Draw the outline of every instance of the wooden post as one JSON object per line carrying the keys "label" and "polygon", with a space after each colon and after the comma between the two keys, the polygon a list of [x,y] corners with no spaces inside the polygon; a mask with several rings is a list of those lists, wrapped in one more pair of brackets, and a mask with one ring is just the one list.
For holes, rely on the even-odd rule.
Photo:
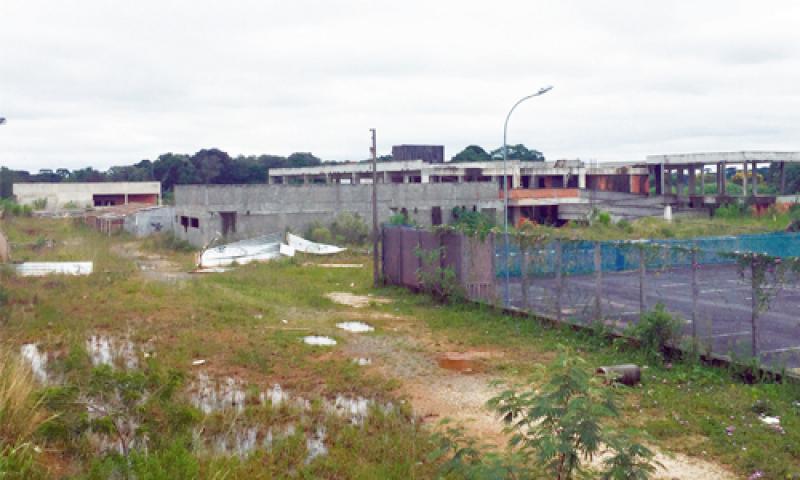
{"label": "wooden post", "polygon": [[602,296],[603,292],[602,287],[602,246],[600,242],[595,242],[594,247],[594,263],[595,285],[595,321],[602,321]]}

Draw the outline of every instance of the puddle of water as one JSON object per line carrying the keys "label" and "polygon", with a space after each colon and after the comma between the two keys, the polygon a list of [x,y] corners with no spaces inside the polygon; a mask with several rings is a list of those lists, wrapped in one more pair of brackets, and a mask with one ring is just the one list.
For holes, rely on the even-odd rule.
{"label": "puddle of water", "polygon": [[362,322],[352,321],[348,322],[337,323],[336,326],[341,329],[351,332],[356,333],[363,333],[370,332],[374,331],[374,327]]}
{"label": "puddle of water", "polygon": [[48,357],[46,353],[40,352],[36,344],[29,343],[21,346],[20,353],[23,359],[28,362],[33,372],[35,378],[42,383],[47,383],[48,379],[48,374],[46,370]]}
{"label": "puddle of water", "polygon": [[333,346],[337,344],[336,340],[326,336],[307,336],[302,339],[306,344],[318,346]]}
{"label": "puddle of water", "polygon": [[207,374],[203,373],[199,373],[196,380],[191,383],[190,388],[190,400],[192,404],[206,414],[232,409],[239,413],[244,410],[246,395],[244,385],[240,380],[229,377],[225,378],[219,383],[209,378]]}
{"label": "puddle of water", "polygon": [[370,295],[358,295],[347,292],[330,292],[325,295],[327,298],[336,303],[349,306],[356,308],[362,308],[368,306],[372,303],[379,304],[384,304],[391,303],[390,299],[382,297],[377,297]]}
{"label": "puddle of water", "polygon": [[328,450],[324,443],[326,436],[326,431],[324,426],[318,426],[315,433],[306,439],[307,455],[305,462],[307,464],[311,463],[316,458],[327,454]]}
{"label": "puddle of water", "polygon": [[130,369],[138,368],[139,361],[135,345],[129,340],[117,340],[112,337],[103,335],[91,335],[86,342],[86,348],[91,360],[92,364],[96,366],[103,365],[107,365],[114,366],[118,363],[125,366],[125,368]]}
{"label": "puddle of water", "polygon": [[261,404],[266,405],[268,399],[272,407],[277,407],[289,400],[289,394],[283,390],[279,384],[274,384],[273,387],[264,392],[263,391],[260,395]]}
{"label": "puddle of water", "polygon": [[360,396],[354,397],[350,397],[343,395],[337,395],[334,401],[326,400],[326,409],[330,412],[334,413],[342,417],[349,418],[352,423],[358,425],[362,424],[368,415],[370,406],[372,401]]}

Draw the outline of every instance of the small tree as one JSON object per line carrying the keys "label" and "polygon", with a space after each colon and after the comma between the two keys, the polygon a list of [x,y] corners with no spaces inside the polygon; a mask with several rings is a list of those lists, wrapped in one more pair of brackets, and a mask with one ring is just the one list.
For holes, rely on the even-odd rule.
{"label": "small tree", "polygon": [[549,378],[541,387],[531,386],[520,391],[514,388],[505,391],[489,401],[489,406],[497,411],[507,423],[506,432],[512,434],[508,446],[528,462],[534,463],[545,470],[551,478],[562,480],[572,479],[584,472],[584,462],[602,453],[611,452],[611,458],[605,462],[604,478],[617,479],[645,479],[650,477],[657,464],[653,459],[654,453],[634,440],[631,432],[616,432],[603,425],[608,420],[619,417],[615,394],[611,387],[603,387],[597,377],[589,373],[582,359],[563,352],[549,368]]}

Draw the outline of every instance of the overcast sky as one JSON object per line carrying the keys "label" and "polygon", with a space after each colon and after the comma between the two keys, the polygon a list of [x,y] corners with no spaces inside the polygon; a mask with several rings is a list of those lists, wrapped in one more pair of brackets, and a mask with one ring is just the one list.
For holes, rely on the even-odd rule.
{"label": "overcast sky", "polygon": [[367,158],[370,126],[378,128],[378,150],[382,155],[399,143],[445,144],[448,158],[472,142],[491,149],[501,144],[505,114],[518,98],[552,83],[553,91],[521,105],[510,120],[509,141],[541,149],[549,159],[637,160],[648,154],[751,149],[800,150],[800,1],[474,1],[464,0],[342,1],[0,0],[0,114],[9,120],[0,129],[0,165],[26,169],[93,166],[100,169],[155,157],[164,152],[189,152],[217,146],[233,155],[309,151],[328,161]]}

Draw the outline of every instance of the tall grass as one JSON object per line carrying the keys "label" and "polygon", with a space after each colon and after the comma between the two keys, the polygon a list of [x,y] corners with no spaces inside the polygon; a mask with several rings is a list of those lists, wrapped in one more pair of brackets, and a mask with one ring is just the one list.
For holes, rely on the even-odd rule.
{"label": "tall grass", "polygon": [[3,347],[0,351],[0,478],[43,478],[43,470],[36,461],[35,448],[31,442],[34,433],[49,418],[36,393],[37,388],[31,369],[18,358]]}
{"label": "tall grass", "polygon": [[0,349],[0,442],[7,445],[18,445],[29,441],[34,433],[47,419],[47,414],[36,394],[37,387],[31,369],[17,356],[11,353],[6,349]]}

